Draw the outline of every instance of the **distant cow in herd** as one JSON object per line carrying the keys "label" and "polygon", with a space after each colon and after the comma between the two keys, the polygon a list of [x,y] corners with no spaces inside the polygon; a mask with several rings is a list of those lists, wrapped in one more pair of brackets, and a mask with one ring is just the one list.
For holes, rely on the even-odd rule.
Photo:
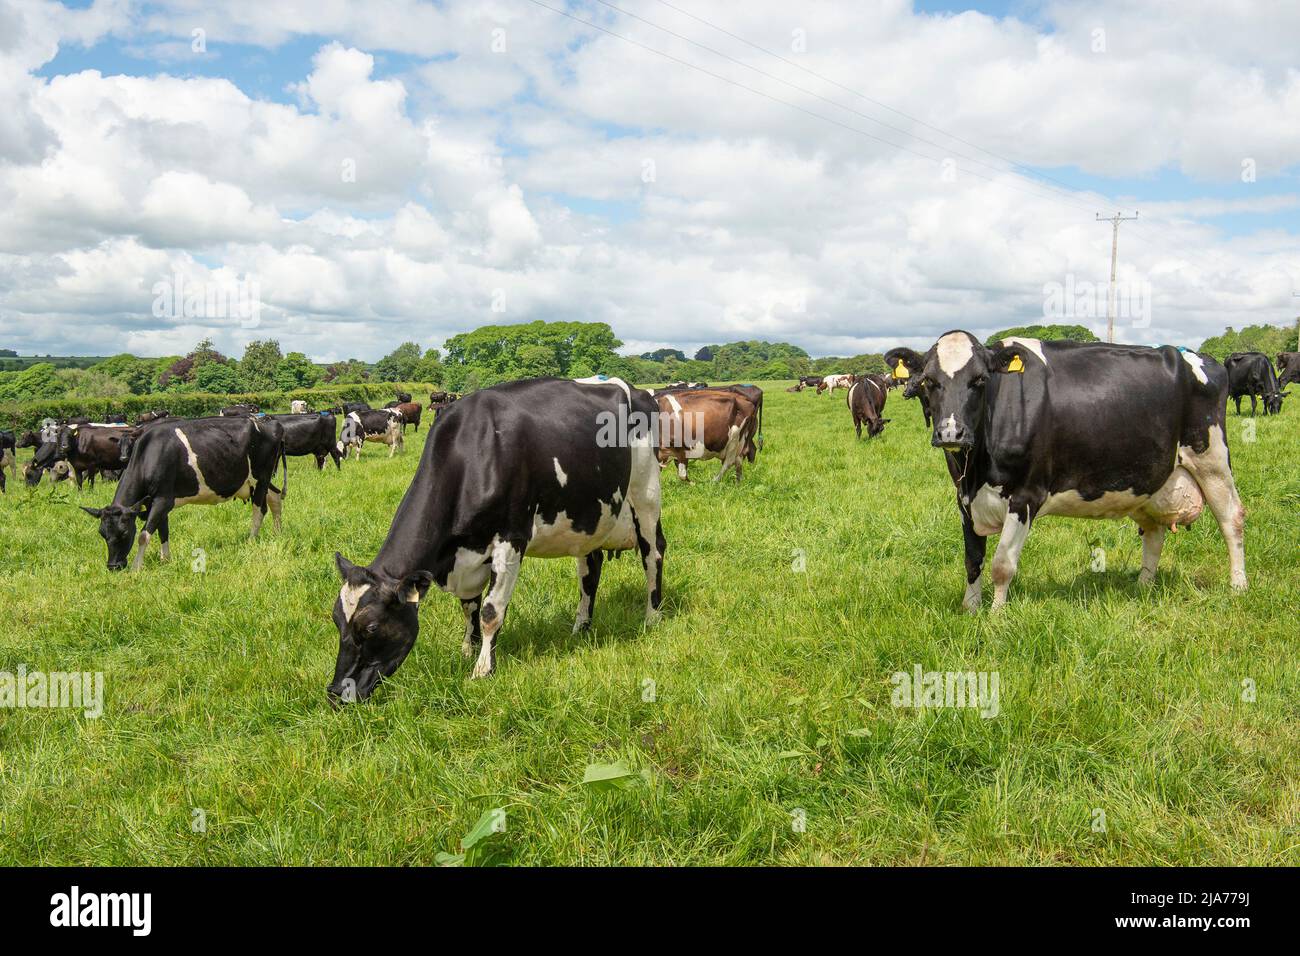
{"label": "distant cow in herd", "polygon": [[852,416],[857,438],[861,439],[863,423],[867,425],[868,438],[873,438],[880,434],[890,419],[881,417],[885,404],[889,387],[888,380],[883,375],[861,375],[850,387],[847,397],[847,404]]}
{"label": "distant cow in herd", "polygon": [[1276,358],[1279,386],[1284,387],[1289,384],[1300,383],[1300,352],[1279,352]]}
{"label": "distant cow in herd", "polygon": [[[100,533],[107,545],[109,570],[124,569],[134,543],[138,545],[133,567],[139,569],[152,534],[158,534],[164,561],[170,558],[168,517],[175,508],[188,504],[214,504],[235,499],[252,501],[253,510],[250,538],[256,536],[269,507],[277,532],[280,528],[282,498],[287,489],[287,461],[285,457],[283,429],[279,422],[242,415],[157,422],[141,430],[128,451],[129,463],[119,481],[112,503],[105,508],[82,508],[100,521]],[[285,479],[280,489],[271,484],[278,464],[284,464]],[[137,541],[135,534],[136,521],[145,521]]]}
{"label": "distant cow in herd", "polygon": [[510,382],[478,391],[446,409],[428,436],[421,462],[374,560],[366,567],[335,556],[342,583],[332,614],[339,636],[338,656],[328,694],[335,703],[363,700],[404,662],[419,635],[419,605],[434,585],[460,599],[465,625],[462,653],[477,657],[471,676],[483,678],[494,671],[498,638],[525,557],[570,558],[577,560],[580,597],[574,632],[590,626],[605,552],[638,551],[646,580],[645,620],[648,625],[660,617],[665,541],[660,521],[660,484],[651,431],[657,405],[650,395],[617,379],[577,381],[547,378]]}
{"label": "distant cow in herd", "polygon": [[852,374],[847,373],[843,374],[836,374],[824,376],[816,386],[816,394],[820,395],[824,390],[831,394],[838,388],[843,388],[847,390],[853,383],[855,378]]}
{"label": "distant cow in herd", "polygon": [[315,459],[318,470],[322,470],[326,458],[332,459],[336,466],[336,470],[341,470],[341,460],[346,456],[336,440],[337,420],[331,412],[278,414],[266,416],[282,425],[284,437],[285,454],[291,457],[312,455]]}
{"label": "distant cow in herd", "polygon": [[1243,397],[1250,397],[1252,417],[1257,413],[1257,401],[1262,400],[1265,415],[1275,415],[1281,413],[1282,401],[1290,392],[1283,391],[1271,363],[1262,352],[1245,352],[1230,354],[1223,362],[1228,374],[1228,395],[1235,403],[1237,414],[1241,415],[1241,402]]}
{"label": "distant cow in herd", "polygon": [[885,356],[890,367],[901,365],[933,422],[931,445],[943,450],[963,525],[967,584],[963,605],[972,612],[980,607],[986,537],[1000,535],[992,567],[995,610],[1004,604],[1032,523],[1046,515],[1135,520],[1144,540],[1140,583],[1153,581],[1167,531],[1193,522],[1208,503],[1227,545],[1231,585],[1245,590],[1244,511],[1231,471],[1225,428],[1228,375],[1212,357],[1168,346],[1160,348],[1015,338],[989,348],[964,330],[943,334],[924,356],[908,348],[891,349]]}
{"label": "distant cow in herd", "polygon": [[421,418],[422,406],[418,403],[408,401],[404,402],[390,402],[384,408],[395,412],[401,417],[403,433],[407,424],[413,424],[418,433]]}
{"label": "distant cow in herd", "polygon": [[392,409],[376,410],[367,409],[348,413],[344,419],[337,446],[338,451],[346,457],[350,450],[355,450],[355,458],[359,460],[363,444],[368,441],[386,444],[390,447],[389,457],[405,449],[402,434],[402,416]]}
{"label": "distant cow in herd", "polygon": [[17,477],[16,453],[17,441],[14,431],[0,430],[0,493],[4,493],[6,489],[6,478],[4,472],[7,467],[13,472],[13,477]]}

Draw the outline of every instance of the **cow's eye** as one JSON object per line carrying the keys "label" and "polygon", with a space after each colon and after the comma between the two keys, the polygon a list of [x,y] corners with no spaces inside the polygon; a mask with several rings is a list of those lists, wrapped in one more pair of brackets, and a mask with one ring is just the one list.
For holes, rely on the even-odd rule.
{"label": "cow's eye", "polygon": [[365,626],[365,631],[368,636],[372,636],[379,631],[379,624],[376,622],[372,622]]}
{"label": "cow's eye", "polygon": [[981,388],[987,384],[988,380],[988,375],[981,375],[972,380],[972,387]]}

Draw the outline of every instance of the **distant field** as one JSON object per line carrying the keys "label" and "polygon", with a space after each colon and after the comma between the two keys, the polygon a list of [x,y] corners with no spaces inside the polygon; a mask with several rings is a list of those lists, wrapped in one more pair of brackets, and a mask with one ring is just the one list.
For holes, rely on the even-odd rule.
{"label": "distant field", "polygon": [[[329,613],[339,586],[332,553],[371,559],[419,460],[425,430],[391,461],[373,444],[340,474],[292,460],[283,533],[247,543],[247,506],[183,507],[172,518],[173,562],[160,566],[156,543],[142,574],[108,573],[96,523],[74,506],[106,504],[116,486],[27,490],[16,480],[0,500],[0,671],[104,671],[107,701],[99,720],[65,710],[0,710],[0,864],[419,864],[451,852],[487,810],[504,809],[505,830],[474,845],[471,864],[1279,864],[1300,862],[1300,547],[1300,402],[1255,424],[1257,441],[1242,441],[1244,420],[1229,413],[1229,442],[1247,517],[1248,594],[1230,593],[1224,544],[1210,515],[1167,541],[1156,586],[1139,590],[1140,540],[1132,524],[1045,519],[1030,536],[1008,606],[1000,615],[959,613],[964,581],[959,523],[941,453],[930,449],[917,405],[891,393],[883,437],[856,441],[842,391],[829,398],[767,382],[765,446],[742,485],[709,483],[718,463],[693,464],[691,486],[664,472],[666,617],[643,630],[643,576],[634,557],[607,563],[590,634],[570,636],[578,589],[573,561],[527,560],[500,640],[495,677],[470,682],[458,602],[437,592],[423,604],[421,638],[403,668],[365,704],[334,712],[325,701],[338,641]],[[1001,690],[996,718],[969,710],[892,708],[893,673],[923,670],[996,672]],[[582,783],[588,765],[620,763],[639,774],[615,788]]]}

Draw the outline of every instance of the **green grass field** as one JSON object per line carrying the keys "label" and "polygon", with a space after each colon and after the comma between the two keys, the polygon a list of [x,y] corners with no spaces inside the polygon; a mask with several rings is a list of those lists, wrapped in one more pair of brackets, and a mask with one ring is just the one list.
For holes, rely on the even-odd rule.
{"label": "green grass field", "polygon": [[[156,541],[142,574],[108,573],[96,523],[74,506],[106,504],[115,486],[26,490],[18,480],[0,500],[0,671],[104,671],[105,713],[97,720],[69,710],[0,710],[0,864],[424,864],[453,851],[486,811],[504,808],[506,828],[473,846],[470,864],[1293,864],[1300,860],[1300,682],[1297,623],[1300,407],[1256,422],[1256,442],[1243,441],[1244,420],[1229,413],[1229,441],[1247,516],[1248,594],[1230,593],[1224,544],[1210,515],[1167,541],[1156,586],[1139,589],[1140,540],[1132,523],[1045,519],[1030,536],[1006,610],[969,617],[958,610],[964,584],[959,521],[941,453],[930,449],[917,405],[891,393],[884,436],[856,442],[842,395],[789,394],[769,382],[763,451],[741,485],[709,483],[718,463],[693,464],[691,486],[664,472],[665,619],[643,629],[644,579],[635,556],[607,563],[590,634],[570,636],[578,592],[573,561],[526,560],[491,679],[470,682],[458,602],[437,591],[422,605],[422,636],[404,666],[368,703],[336,711],[325,701],[338,641],[329,614],[339,586],[332,553],[369,562],[417,465],[425,431],[391,462],[377,445],[339,474],[293,459],[283,532],[247,542],[247,506],[183,507],[172,518],[172,563],[160,565]],[[891,674],[924,670],[997,672],[1000,713],[990,720],[969,709],[894,709]],[[621,763],[637,774],[618,787],[583,784],[588,765]],[[203,548],[207,569],[194,571],[194,549]]]}

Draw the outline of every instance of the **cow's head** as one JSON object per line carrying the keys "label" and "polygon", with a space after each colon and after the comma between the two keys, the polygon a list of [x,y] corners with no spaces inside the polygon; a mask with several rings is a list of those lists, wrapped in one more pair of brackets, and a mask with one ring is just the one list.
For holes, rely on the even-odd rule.
{"label": "cow's head", "polygon": [[334,678],[328,688],[328,695],[333,703],[348,703],[367,699],[380,680],[393,674],[403,662],[415,643],[419,630],[418,607],[433,581],[433,575],[425,571],[415,571],[398,580],[369,568],[353,564],[336,551],[335,560],[343,583],[333,609],[333,618],[339,633],[339,648]]}
{"label": "cow's head", "polygon": [[986,348],[975,337],[964,331],[954,331],[944,334],[924,356],[905,347],[891,350],[884,356],[897,377],[905,377],[904,397],[916,396],[923,402],[933,424],[932,445],[948,451],[963,451],[972,448],[984,417],[986,389],[993,375],[1025,371],[1025,356],[1032,351],[1023,345],[1012,342],[992,349]]}
{"label": "cow's head", "polygon": [[142,508],[110,505],[102,509],[81,507],[86,513],[99,519],[100,524],[99,531],[107,543],[108,555],[107,566],[109,570],[121,570],[125,568],[134,541],[136,520],[146,518],[148,511]]}
{"label": "cow's head", "polygon": [[1272,393],[1264,396],[1264,403],[1267,413],[1273,415],[1281,413],[1283,399],[1289,396],[1289,389],[1283,390],[1275,390]]}

